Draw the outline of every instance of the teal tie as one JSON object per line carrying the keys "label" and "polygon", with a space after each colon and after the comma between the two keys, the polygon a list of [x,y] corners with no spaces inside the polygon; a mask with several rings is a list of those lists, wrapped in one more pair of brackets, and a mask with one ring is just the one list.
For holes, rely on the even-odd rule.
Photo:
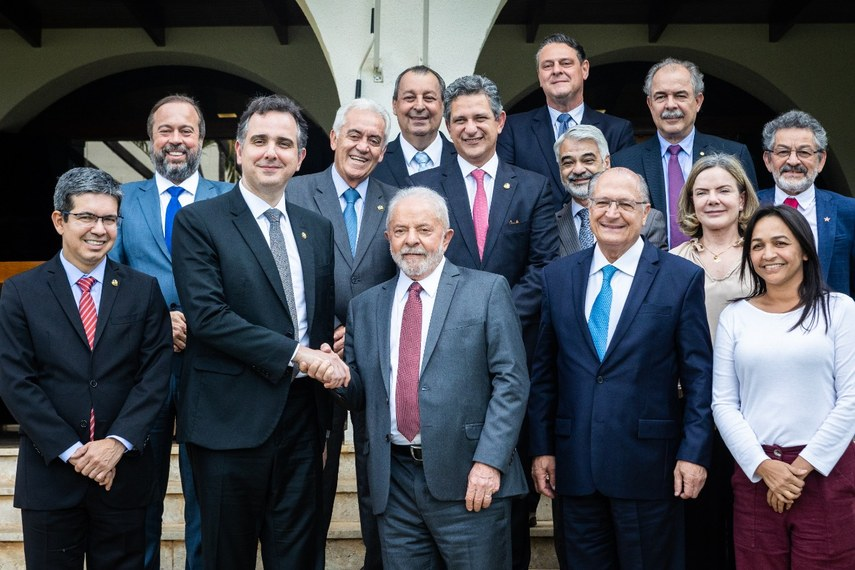
{"label": "teal tie", "polygon": [[609,317],[612,300],[612,290],[610,282],[617,269],[617,268],[611,265],[607,265],[602,268],[603,278],[601,289],[596,298],[592,307],[588,322],[589,329],[600,361],[603,360],[607,347],[609,321]]}
{"label": "teal tie", "polygon": [[359,192],[353,188],[348,188],[343,194],[346,204],[343,214],[352,256],[355,256],[357,240],[357,217],[355,209],[355,203],[360,197]]}

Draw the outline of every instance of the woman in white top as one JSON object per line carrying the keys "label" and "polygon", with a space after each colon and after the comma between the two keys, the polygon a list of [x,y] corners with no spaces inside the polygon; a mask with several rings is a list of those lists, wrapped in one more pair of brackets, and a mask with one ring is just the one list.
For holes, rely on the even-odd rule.
{"label": "woman in white top", "polygon": [[750,275],[753,286],[749,296],[727,307],[721,314],[714,353],[713,411],[716,424],[738,465],[732,478],[734,497],[734,532],[737,568],[790,569],[855,569],[855,452],[852,441],[855,431],[855,302],[847,296],[831,292],[824,286],[810,226],[801,214],[786,205],[759,209],[746,228],[742,271]]}

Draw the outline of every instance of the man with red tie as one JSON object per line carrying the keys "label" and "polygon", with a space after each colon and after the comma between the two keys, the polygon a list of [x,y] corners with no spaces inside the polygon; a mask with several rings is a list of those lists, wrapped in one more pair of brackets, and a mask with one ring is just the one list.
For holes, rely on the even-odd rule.
{"label": "man with red tie", "polygon": [[167,395],[172,340],[169,314],[156,279],[107,259],[107,254],[115,242],[122,194],[118,183],[110,175],[92,168],[75,168],[61,176],[56,186],[52,222],[62,238],[62,251],[47,263],[6,281],[0,296],[0,394],[20,425],[21,434],[14,505],[22,510],[25,561],[28,569],[83,568],[85,563],[90,568],[133,569],[143,568],[145,514],[155,480],[148,434]]}

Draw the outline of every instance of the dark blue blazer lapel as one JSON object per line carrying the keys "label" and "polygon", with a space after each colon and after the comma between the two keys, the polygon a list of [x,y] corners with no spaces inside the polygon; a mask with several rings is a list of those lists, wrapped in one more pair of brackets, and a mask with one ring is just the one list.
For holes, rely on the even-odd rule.
{"label": "dark blue blazer lapel", "polygon": [[[571,282],[572,289],[571,300],[568,306],[573,308],[572,312],[576,317],[578,330],[583,331],[582,336],[589,351],[595,361],[600,361],[588,326],[585,314],[585,308],[587,289],[593,256],[594,248],[589,248],[576,255],[573,259]],[[559,299],[555,299],[555,303],[564,303]],[[557,323],[555,327],[561,327]]]}
{"label": "dark blue blazer lapel", "polygon": [[664,212],[667,210],[667,194],[666,190],[658,137],[655,135],[643,143],[644,147],[642,154],[642,158],[644,173],[643,175],[649,188],[652,206]]}
{"label": "dark blue blazer lapel", "polygon": [[450,213],[453,219],[452,225],[457,227],[458,233],[457,239],[462,239],[471,257],[473,263],[472,267],[480,268],[482,264],[478,252],[477,241],[475,236],[474,225],[465,182],[459,166],[456,162],[443,168],[442,180],[442,190],[448,203]]}
{"label": "dark blue blazer lapel", "polygon": [[604,357],[604,363],[620,342],[621,338],[629,332],[630,326],[648,293],[650,288],[659,269],[659,250],[645,241],[642,252],[631,287],[611,341]]}
{"label": "dark blue blazer lapel", "polygon": [[836,229],[837,217],[837,205],[823,190],[815,189],[816,218],[817,229],[818,247],[817,247],[824,280],[828,281],[830,267],[832,262]]}
{"label": "dark blue blazer lapel", "polygon": [[384,156],[382,163],[387,163],[386,165],[395,181],[397,186],[402,188],[412,185],[400,142],[400,134],[393,141],[388,144]]}
{"label": "dark blue blazer lapel", "polygon": [[500,235],[504,230],[505,226],[509,224],[508,211],[517,190],[517,180],[513,171],[500,161],[498,166],[496,180],[495,178],[489,213],[488,228],[485,245],[483,264],[486,265],[491,254],[495,248]]}
{"label": "dark blue blazer lapel", "polygon": [[547,164],[551,176],[550,178],[553,189],[563,190],[563,185],[561,184],[560,175],[556,160],[552,159],[554,155],[553,147],[555,142],[555,136],[549,113],[547,106],[543,106],[534,114],[530,125],[535,139],[540,147],[542,157]]}
{"label": "dark blue blazer lapel", "polygon": [[[94,346],[97,346],[111,314],[119,289],[123,284],[123,274],[120,266],[108,259],[105,269],[104,278],[101,289],[101,296],[99,305],[95,339],[94,340]],[[148,300],[139,300],[141,302]]]}
{"label": "dark blue blazer lapel", "polygon": [[57,254],[49,263],[47,269],[49,276],[48,281],[48,285],[54,295],[58,305],[69,321],[72,327],[76,332],[80,340],[88,346],[88,340],[86,336],[80,316],[79,309],[75,302],[73,294],[69,285],[68,277],[59,258],[61,254]]}

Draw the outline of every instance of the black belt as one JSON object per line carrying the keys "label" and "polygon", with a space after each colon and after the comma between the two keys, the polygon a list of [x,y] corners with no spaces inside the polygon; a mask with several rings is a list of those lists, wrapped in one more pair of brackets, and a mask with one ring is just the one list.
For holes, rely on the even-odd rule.
{"label": "black belt", "polygon": [[392,453],[396,455],[408,457],[419,463],[423,462],[422,449],[422,445],[400,445],[392,444],[391,447]]}

